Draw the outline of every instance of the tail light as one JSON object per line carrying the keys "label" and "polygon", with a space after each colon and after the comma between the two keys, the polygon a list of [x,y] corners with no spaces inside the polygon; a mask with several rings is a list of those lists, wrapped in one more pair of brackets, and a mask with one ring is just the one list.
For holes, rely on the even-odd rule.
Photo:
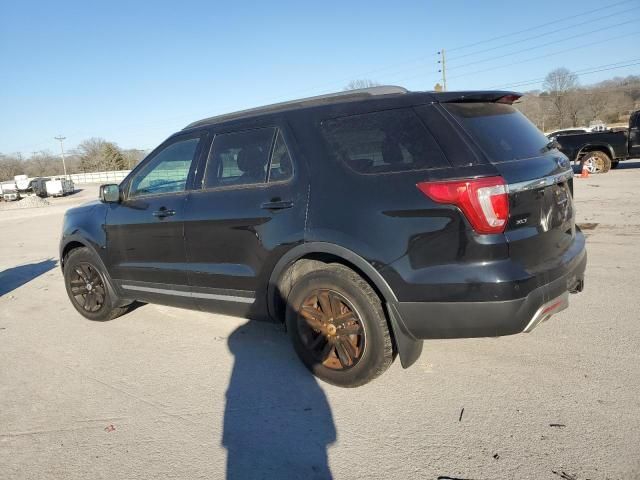
{"label": "tail light", "polygon": [[509,205],[507,188],[503,178],[498,176],[472,179],[438,182],[422,182],[417,184],[418,189],[434,201],[439,203],[455,205],[461,210],[477,233],[486,234],[502,233],[505,228],[509,213]]}

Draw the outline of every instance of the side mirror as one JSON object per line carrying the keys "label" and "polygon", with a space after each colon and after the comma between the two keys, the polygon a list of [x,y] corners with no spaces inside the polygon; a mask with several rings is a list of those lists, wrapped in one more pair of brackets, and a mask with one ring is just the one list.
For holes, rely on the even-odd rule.
{"label": "side mirror", "polygon": [[107,203],[120,203],[120,187],[116,184],[108,184],[106,185],[101,185],[99,191],[99,197],[102,202]]}

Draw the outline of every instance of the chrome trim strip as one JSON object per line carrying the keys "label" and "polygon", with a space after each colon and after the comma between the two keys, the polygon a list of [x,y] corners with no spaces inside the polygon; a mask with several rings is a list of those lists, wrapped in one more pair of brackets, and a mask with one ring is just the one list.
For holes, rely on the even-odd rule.
{"label": "chrome trim strip", "polygon": [[[569,302],[568,298],[570,293],[565,292],[564,293],[542,305],[536,312],[530,321],[524,329],[522,333],[529,333],[539,324],[548,320],[552,316],[557,313],[568,308]],[[546,311],[551,307],[553,307],[550,311]],[[554,304],[558,304],[555,307]]]}
{"label": "chrome trim strip", "polygon": [[570,169],[558,174],[548,176],[533,180],[529,180],[521,182],[510,184],[507,185],[507,192],[510,193],[520,192],[544,187],[563,182],[573,177],[574,174],[572,169]]}
{"label": "chrome trim strip", "polygon": [[122,288],[130,290],[178,296],[216,300],[227,301],[242,303],[254,303],[255,298],[244,297],[227,295],[192,292],[146,287],[130,285],[121,285]]}

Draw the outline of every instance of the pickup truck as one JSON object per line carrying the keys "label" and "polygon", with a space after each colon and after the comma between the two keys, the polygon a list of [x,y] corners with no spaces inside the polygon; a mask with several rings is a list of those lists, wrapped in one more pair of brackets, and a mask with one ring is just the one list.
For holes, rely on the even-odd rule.
{"label": "pickup truck", "polygon": [[609,130],[605,131],[556,135],[552,134],[549,135],[550,140],[555,141],[558,149],[568,157],[570,161],[579,163],[581,169],[585,166],[590,173],[606,173],[612,168],[616,168],[621,160],[626,160],[632,158],[640,158],[640,110],[631,113],[628,131],[615,131]]}

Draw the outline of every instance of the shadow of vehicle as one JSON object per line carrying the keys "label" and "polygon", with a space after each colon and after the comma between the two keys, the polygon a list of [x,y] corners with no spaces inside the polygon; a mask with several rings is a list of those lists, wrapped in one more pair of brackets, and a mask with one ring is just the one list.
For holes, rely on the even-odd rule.
{"label": "shadow of vehicle", "polygon": [[336,440],[336,432],[331,411],[324,393],[313,376],[296,357],[286,335],[272,324],[260,322],[249,322],[236,329],[228,339],[228,346],[235,358],[234,365],[226,397],[222,444],[227,450],[227,479],[272,479],[289,478],[322,479],[332,478],[328,463],[327,446]]}
{"label": "shadow of vehicle", "polygon": [[1,272],[0,273],[0,297],[29,282],[39,276],[53,269],[57,264],[56,260],[48,259],[40,262],[12,267]]}

